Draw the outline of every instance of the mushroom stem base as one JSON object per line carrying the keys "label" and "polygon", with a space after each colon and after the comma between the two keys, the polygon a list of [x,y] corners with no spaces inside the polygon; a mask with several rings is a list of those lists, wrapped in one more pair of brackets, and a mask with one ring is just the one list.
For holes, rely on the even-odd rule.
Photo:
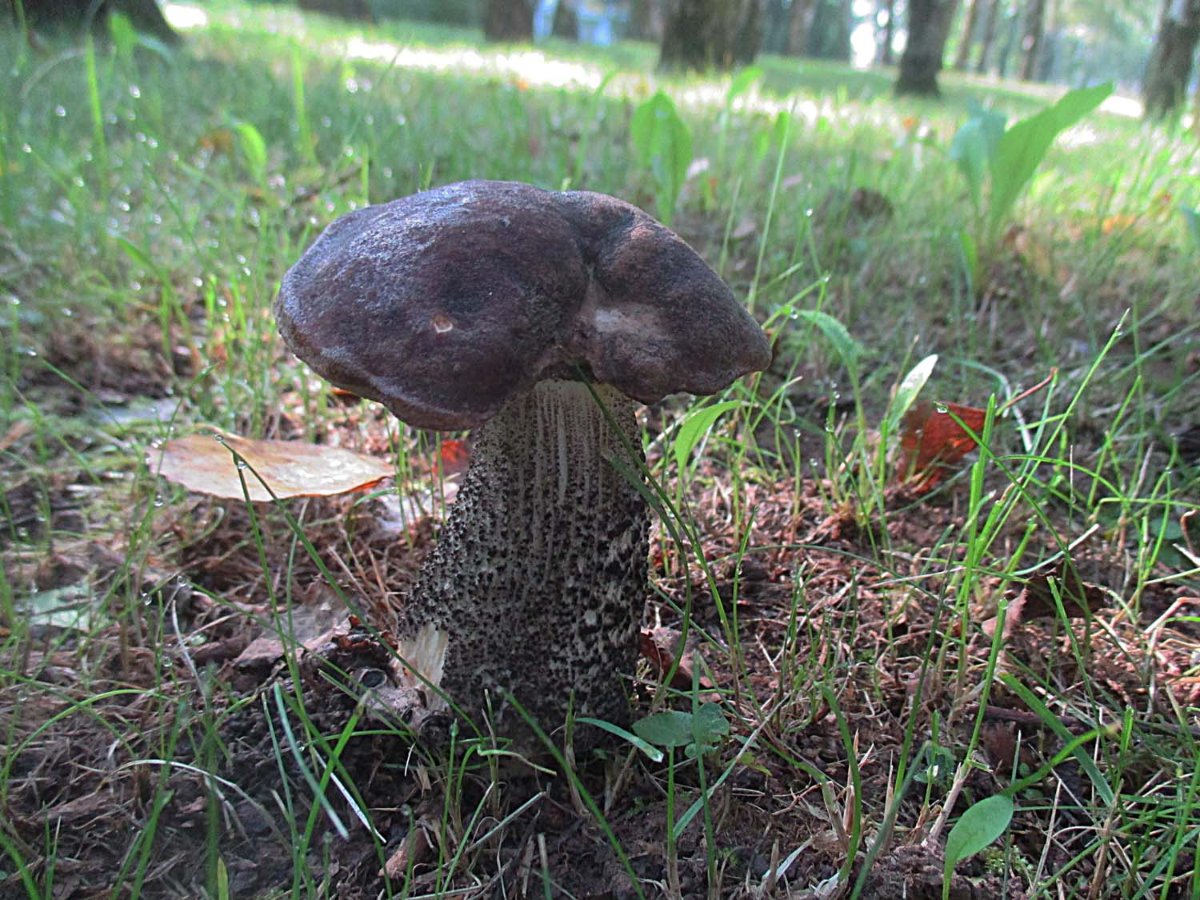
{"label": "mushroom stem base", "polygon": [[[641,478],[643,459],[632,401],[609,387],[594,387],[602,406],[583,382],[546,381],[510,402],[477,433],[472,461],[440,537],[398,619],[396,631],[403,642],[430,625],[449,636],[439,686],[482,730],[485,710],[496,733],[512,737],[528,735],[507,697],[514,696],[548,734],[562,728],[571,708],[575,714],[627,725],[629,680],[637,660],[637,643],[647,584],[648,518],[644,500],[632,480]],[[598,741],[603,733],[593,728],[576,730],[576,751]]]}

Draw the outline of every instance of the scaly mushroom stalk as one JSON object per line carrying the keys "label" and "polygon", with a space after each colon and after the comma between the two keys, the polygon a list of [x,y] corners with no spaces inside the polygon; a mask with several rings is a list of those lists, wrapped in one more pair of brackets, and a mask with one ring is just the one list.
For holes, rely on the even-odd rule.
{"label": "scaly mushroom stalk", "polygon": [[629,677],[636,663],[638,630],[647,586],[648,518],[644,499],[625,473],[640,475],[641,451],[632,401],[604,384],[594,387],[603,408],[584,383],[552,379],[513,399],[478,432],[470,466],[440,536],[400,614],[396,630],[402,641],[428,640],[427,625],[445,634],[447,647],[440,686],[473,716],[482,710],[485,691],[497,722],[518,718],[504,700],[509,692],[550,732],[564,724],[571,703],[576,715],[594,716],[617,724],[627,724]]}

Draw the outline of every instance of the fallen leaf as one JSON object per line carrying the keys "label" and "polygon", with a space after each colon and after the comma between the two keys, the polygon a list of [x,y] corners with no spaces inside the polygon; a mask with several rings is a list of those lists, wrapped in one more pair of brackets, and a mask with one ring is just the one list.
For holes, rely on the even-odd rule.
{"label": "fallen leaf", "polygon": [[470,448],[467,441],[455,439],[443,439],[440,443],[440,454],[443,476],[456,475],[466,471],[470,457]]}
{"label": "fallen leaf", "polygon": [[1074,563],[1066,556],[1049,572],[1032,575],[1022,592],[1027,596],[1021,613],[1024,619],[1058,616],[1058,606],[1055,599],[1056,594],[1062,603],[1063,610],[1068,617],[1075,618],[1087,617],[1107,604],[1107,595],[1099,586],[1083,581]]}
{"label": "fallen leaf", "polygon": [[6,451],[13,447],[16,443],[32,433],[33,429],[32,425],[29,421],[23,420],[19,420],[10,427],[0,439],[0,451]]}
{"label": "fallen leaf", "polygon": [[167,442],[161,449],[160,458],[148,461],[162,476],[195,492],[228,499],[241,499],[248,495],[251,501],[269,501],[273,495],[280,499],[304,496],[328,496],[369,489],[394,473],[387,462],[341,448],[317,446],[295,441],[254,440],[211,429],[206,433],[199,433]]}
{"label": "fallen leaf", "polygon": [[[1007,641],[1022,622],[1040,618],[1057,618],[1059,608],[1055,598],[1061,600],[1063,611],[1068,618],[1086,618],[1107,604],[1107,595],[1099,586],[1083,581],[1074,563],[1065,557],[1049,571],[1035,574],[1010,598],[1007,606],[1002,636]],[[982,630],[989,635],[993,635],[997,625],[997,616],[982,622]]]}
{"label": "fallen leaf", "polygon": [[[664,678],[670,670],[680,649],[681,633],[673,629],[659,626],[652,629],[642,629],[640,637],[640,654],[653,665],[660,678]],[[670,686],[678,690],[689,690],[693,683],[693,666],[699,655],[695,648],[683,654]],[[711,690],[714,686],[708,678],[701,676],[698,681],[701,688]]]}
{"label": "fallen leaf", "polygon": [[987,412],[979,408],[956,404],[932,404],[923,401],[914,405],[904,417],[900,441],[901,455],[899,470],[900,478],[911,482],[919,492],[929,491],[941,480],[947,469],[961,461],[966,455],[977,447],[976,441],[964,427],[977,434],[983,429]]}

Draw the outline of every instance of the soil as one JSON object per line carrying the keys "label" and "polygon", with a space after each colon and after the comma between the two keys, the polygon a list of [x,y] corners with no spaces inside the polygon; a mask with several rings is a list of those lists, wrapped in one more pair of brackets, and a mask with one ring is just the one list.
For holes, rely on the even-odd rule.
{"label": "soil", "polygon": [[[961,495],[953,483],[917,506],[897,490],[885,525],[829,512],[821,484],[748,483],[744,500],[755,510],[750,553],[734,566],[737,543],[717,468],[702,467],[692,483],[692,505],[726,614],[735,613],[744,651],[740,673],[717,643],[700,645],[705,682],[731,718],[732,736],[705,758],[706,784],[739,759],[713,798],[711,824],[694,817],[670,855],[665,842],[667,767],[616,747],[602,758],[577,761],[582,785],[608,809],[608,836],[560,778],[519,767],[499,772],[499,788],[478,756],[447,783],[444,764],[397,729],[364,717],[341,748],[336,773],[346,792],[326,788],[328,805],[312,810],[310,780],[362,711],[363,684],[346,675],[388,668],[384,637],[315,615],[304,646],[287,657],[264,623],[273,605],[245,507],[187,498],[155,527],[163,552],[138,573],[122,571],[123,553],[96,541],[79,540],[36,562],[10,542],[9,558],[33,570],[43,591],[85,579],[151,606],[171,606],[172,634],[135,633],[152,615],[131,615],[95,634],[48,626],[31,635],[4,664],[22,675],[0,689],[12,754],[4,805],[12,834],[38,883],[52,881],[55,898],[107,896],[130,877],[132,857],[147,851],[142,896],[196,897],[214,883],[218,852],[233,897],[280,896],[293,891],[294,848],[308,829],[309,868],[322,896],[377,897],[386,881],[420,895],[461,888],[463,896],[635,897],[631,873],[648,896],[661,896],[675,879],[682,897],[704,896],[711,878],[719,896],[828,896],[853,849],[848,875],[867,898],[941,896],[945,831],[931,831],[948,778],[905,746],[906,727],[926,735],[936,721],[942,748],[965,747],[977,719],[982,723],[980,761],[958,792],[954,815],[1058,751],[1063,737],[998,682],[981,711],[977,693],[991,643],[983,626],[998,600],[981,586],[978,621],[951,619],[940,575],[928,575],[920,558],[894,554],[892,572],[872,563],[878,546],[934,547],[960,517]],[[1121,610],[1103,606],[1069,623],[1045,615],[1009,622],[999,666],[1063,685],[1079,683],[1086,664],[1096,695],[1092,710],[1139,709],[1170,733],[1171,703],[1200,703],[1190,666],[1200,635],[1195,621],[1176,621],[1151,649]],[[436,525],[425,519],[401,539],[379,527],[378,505],[328,499],[293,502],[292,509],[364,619],[375,621],[410,581]],[[693,571],[682,577],[672,547],[655,540],[656,595],[649,597],[647,625],[682,627],[669,602],[694,605],[692,628],[719,636],[723,629],[710,584]],[[1064,806],[1051,841],[1037,798],[1018,806],[1009,854],[1061,867],[1089,841],[1085,817]],[[292,554],[287,530],[269,508],[256,509],[271,572],[292,568],[293,615],[336,605],[315,563]],[[5,493],[13,521],[35,521],[48,500],[54,527],[85,531],[88,512],[66,476],[48,499],[18,482]],[[1002,859],[984,854],[956,867],[950,897],[1023,896],[1024,880]],[[894,827],[871,856],[900,759],[925,771],[898,807]],[[676,817],[700,794],[695,761],[681,761],[676,774]],[[1181,587],[1149,586],[1143,620],[1188,602]],[[1081,552],[1086,577],[1120,590],[1121,565]],[[819,666],[781,673],[777,652],[798,636],[798,654],[819,657]],[[1054,770],[1059,788],[1087,796],[1087,779],[1073,759]],[[633,694],[640,713],[647,711],[660,673],[646,661]],[[19,872],[0,879],[0,897],[21,894]],[[864,834],[855,839],[853,783],[857,776]],[[941,671],[921,668],[930,645],[943,648]],[[317,731],[329,742],[319,749],[300,745],[293,736]],[[1091,723],[1063,714],[1065,729],[1083,735]],[[810,681],[813,672],[840,672],[835,686]],[[894,584],[919,575],[920,591],[897,591]],[[58,847],[53,862],[41,854],[50,833]],[[375,835],[357,818],[355,805],[368,809]],[[1085,859],[1072,872],[1085,883],[1092,867]],[[1155,691],[1147,687],[1146,666],[1155,666]]]}

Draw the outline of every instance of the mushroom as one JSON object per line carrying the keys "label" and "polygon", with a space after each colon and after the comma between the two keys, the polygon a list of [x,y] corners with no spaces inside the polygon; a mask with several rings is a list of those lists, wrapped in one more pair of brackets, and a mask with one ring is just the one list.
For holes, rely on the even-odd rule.
{"label": "mushroom", "polygon": [[[352,212],[332,223],[285,276],[275,306],[281,333],[295,354],[336,386],[381,402],[410,426],[443,430],[477,429],[469,468],[435,546],[389,627],[399,639],[399,654],[470,717],[487,712],[497,733],[516,737],[526,732],[507,699],[511,693],[548,733],[565,723],[569,710],[624,726],[629,721],[628,683],[635,667],[648,578],[648,514],[641,490],[643,460],[635,409],[672,393],[712,394],[770,362],[769,340],[725,284],[683,240],[632,204],[590,191],[554,192],[519,183],[468,180]],[[600,739],[598,728],[575,734],[576,751]]]}

